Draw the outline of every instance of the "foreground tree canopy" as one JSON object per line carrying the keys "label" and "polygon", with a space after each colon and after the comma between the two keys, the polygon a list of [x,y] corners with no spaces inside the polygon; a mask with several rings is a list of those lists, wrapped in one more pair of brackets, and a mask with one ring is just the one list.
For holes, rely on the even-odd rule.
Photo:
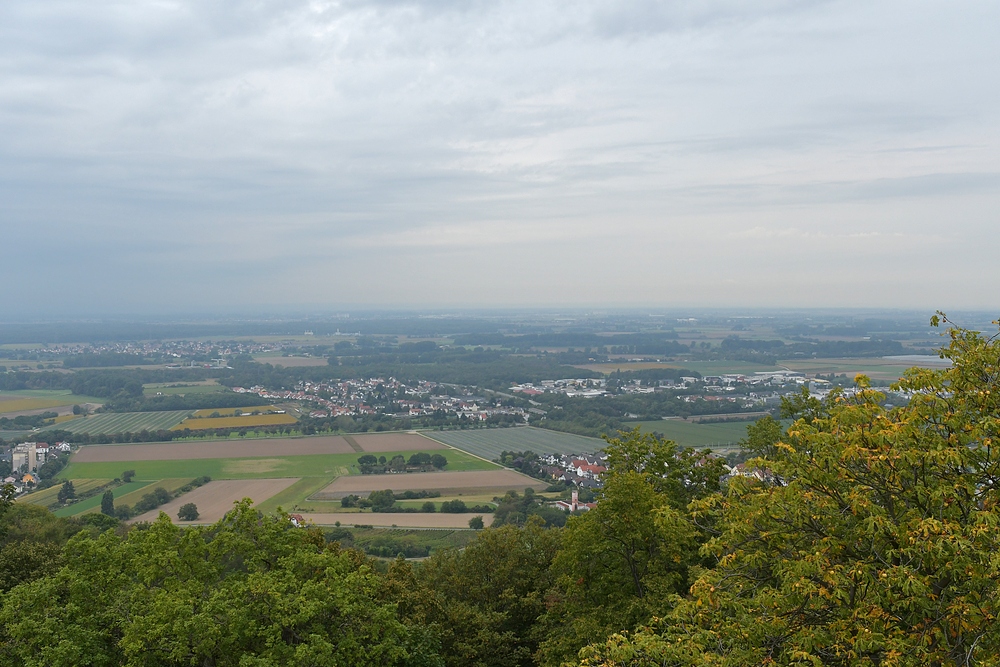
{"label": "foreground tree canopy", "polygon": [[563,529],[540,513],[510,525],[482,530],[465,550],[436,552],[424,563],[378,561],[326,539],[319,529],[295,529],[285,517],[263,517],[245,501],[214,526],[176,528],[163,516],[153,524],[125,527],[101,513],[70,521],[0,495],[0,665],[210,665],[214,666],[345,665],[472,667],[626,667],[1000,665],[1000,454],[1000,342],[954,327],[944,355],[954,363],[948,370],[910,370],[897,386],[911,397],[906,406],[892,407],[859,376],[856,391],[836,392],[820,402],[806,394],[784,405],[786,422],[765,418],[750,428],[744,445],[756,457],[728,479],[721,460],[633,430],[608,441],[609,467],[597,508],[569,519]]}

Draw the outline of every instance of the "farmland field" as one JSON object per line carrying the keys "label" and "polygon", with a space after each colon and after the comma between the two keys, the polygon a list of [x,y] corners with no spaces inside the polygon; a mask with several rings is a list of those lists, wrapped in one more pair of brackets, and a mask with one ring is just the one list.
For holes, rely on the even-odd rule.
{"label": "farmland field", "polygon": [[276,411],[278,408],[272,405],[261,405],[256,406],[237,408],[204,409],[196,410],[191,418],[209,418],[212,414],[217,414],[221,417],[227,417],[234,416],[236,410],[238,410],[243,414],[248,414],[257,411],[263,413]]}
{"label": "farmland field", "polygon": [[190,410],[177,411],[146,412],[126,413],[104,413],[47,427],[45,430],[59,429],[68,431],[72,433],[88,433],[92,435],[111,434],[125,432],[138,432],[144,430],[152,431],[166,429],[179,423],[191,414]]}
{"label": "farmland field", "polygon": [[290,486],[263,502],[257,505],[258,509],[263,512],[268,513],[276,511],[279,506],[288,511],[292,511],[299,503],[303,503],[312,495],[330,484],[332,480],[330,477],[303,477]]}
{"label": "farmland field", "polygon": [[262,414],[258,415],[235,416],[212,418],[187,418],[182,422],[173,426],[170,430],[182,430],[188,428],[193,430],[223,428],[239,428],[275,425],[284,425],[297,423],[296,418],[288,414]]}
{"label": "farmland field", "polygon": [[[59,503],[57,498],[61,485],[57,485],[19,497],[16,501],[48,507],[51,507]],[[76,493],[81,494],[92,489],[109,484],[116,475],[112,475],[107,478],[99,479],[75,478],[73,481]]]}
{"label": "farmland field", "polygon": [[446,448],[440,443],[415,433],[398,433],[356,434],[349,436],[364,452],[374,453],[408,451],[435,450]]}
{"label": "farmland field", "polygon": [[736,373],[749,374],[759,371],[776,371],[782,369],[778,366],[772,366],[741,361],[677,361],[675,362],[612,362],[582,365],[578,365],[574,367],[609,374],[619,370],[624,372],[632,370],[646,370],[655,368],[674,369],[686,369],[705,375],[732,374]]}
{"label": "farmland field", "polygon": [[178,460],[212,458],[244,458],[278,456],[297,456],[323,454],[349,454],[354,452],[343,439],[335,437],[315,437],[309,438],[207,441],[114,445],[85,445],[73,456],[73,461],[79,463],[118,461],[133,461]]}
{"label": "farmland field", "polygon": [[924,357],[913,356],[876,358],[836,359],[796,359],[780,360],[779,364],[791,370],[805,373],[809,375],[822,374],[846,374],[850,379],[860,373],[879,380],[898,380],[906,369],[916,366],[935,368],[945,367],[937,356],[919,355]]}
{"label": "farmland field", "polygon": [[61,407],[87,403],[103,403],[104,399],[93,397],[73,394],[66,390],[23,390],[19,391],[0,391],[0,414],[7,413]]}
{"label": "farmland field", "polygon": [[340,523],[347,526],[360,525],[388,527],[393,526],[408,527],[443,528],[468,528],[468,520],[474,516],[482,516],[485,527],[491,525],[493,520],[493,514],[476,515],[472,514],[417,513],[376,513],[372,512],[342,513],[302,513],[304,519],[317,525],[331,526]]}
{"label": "farmland field", "polygon": [[747,427],[754,422],[749,421],[706,423],[689,422],[677,419],[637,422],[626,424],[628,428],[640,427],[643,432],[654,432],[663,434],[667,438],[676,442],[681,446],[698,448],[733,445],[747,436]]}
{"label": "farmland field", "polygon": [[146,494],[158,487],[162,487],[167,491],[172,493],[192,481],[192,478],[174,478],[152,481],[142,481],[143,486],[139,489],[115,498],[116,505],[127,505],[131,506],[140,500]]}
{"label": "farmland field", "polygon": [[531,487],[539,491],[545,489],[549,484],[507,469],[496,468],[488,471],[415,473],[386,475],[358,475],[338,478],[331,484],[311,497],[317,500],[335,500],[350,494],[364,495],[375,490],[390,489],[394,491],[417,490],[436,490],[442,493],[473,492],[489,493],[494,492],[502,494],[511,489],[520,490]]}
{"label": "farmland field", "polygon": [[177,512],[182,505],[193,502],[197,507],[200,515],[198,521],[182,523],[213,523],[219,520],[233,507],[233,503],[247,497],[251,498],[255,503],[264,501],[294,483],[296,479],[282,478],[280,479],[262,479],[213,481],[178,497],[154,510],[149,511],[130,520],[131,523],[156,520],[160,512],[164,512],[176,523],[181,523],[177,517]]}
{"label": "farmland field", "polygon": [[153,383],[143,385],[143,392],[145,396],[154,396],[158,394],[167,395],[180,395],[197,394],[220,393],[230,391],[229,388],[218,384],[213,380],[200,381],[181,383]]}
{"label": "farmland field", "polygon": [[603,440],[531,427],[512,427],[507,428],[422,432],[425,436],[489,460],[497,459],[503,451],[524,451],[529,450],[539,454],[544,453],[562,454],[592,452],[602,450],[606,444]]}
{"label": "farmland field", "polygon": [[[55,511],[54,514],[60,517],[67,517],[85,513],[89,511],[95,511],[100,509],[103,493],[99,493],[81,501]],[[141,481],[127,483],[112,489],[113,495],[116,501],[121,497],[150,486],[150,482]],[[77,492],[81,490],[78,487]]]}
{"label": "farmland field", "polygon": [[[347,454],[287,455],[276,453],[269,457],[214,458],[171,460],[126,460],[90,462],[79,462],[72,460],[60,474],[60,478],[72,479],[83,478],[118,477],[125,468],[136,470],[136,479],[194,478],[207,475],[214,479],[251,479],[258,478],[335,476],[356,474],[358,453]],[[497,466],[457,450],[450,450],[444,454],[448,460],[448,471],[495,470]],[[160,443],[156,445],[122,445],[108,448],[126,451],[134,447],[170,447],[180,443]],[[263,439],[245,442],[248,445],[269,442]],[[412,452],[397,452],[405,457]],[[386,453],[388,459],[395,453]]]}

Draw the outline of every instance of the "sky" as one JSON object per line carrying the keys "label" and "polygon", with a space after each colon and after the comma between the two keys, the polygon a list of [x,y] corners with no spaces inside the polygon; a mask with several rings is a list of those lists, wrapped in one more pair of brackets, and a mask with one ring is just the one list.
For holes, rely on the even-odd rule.
{"label": "sky", "polygon": [[0,9],[0,316],[250,311],[258,308],[598,306],[1000,308],[1000,2],[651,1],[449,0],[428,1],[5,0]]}

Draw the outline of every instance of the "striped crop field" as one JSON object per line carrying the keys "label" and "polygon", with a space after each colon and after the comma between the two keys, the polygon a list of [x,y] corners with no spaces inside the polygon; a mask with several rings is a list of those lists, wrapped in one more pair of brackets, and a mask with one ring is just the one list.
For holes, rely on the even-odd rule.
{"label": "striped crop field", "polygon": [[286,414],[261,414],[254,415],[208,418],[187,418],[182,422],[173,426],[170,430],[182,430],[187,428],[191,430],[225,428],[236,428],[294,424],[298,421],[293,416]]}
{"label": "striped crop field", "polygon": [[[57,484],[51,487],[25,495],[17,499],[17,501],[47,507],[52,507],[58,505],[58,494],[61,488],[61,484]],[[78,495],[99,487],[109,484],[112,480],[108,478],[103,479],[83,478],[72,479],[75,491]]]}
{"label": "striped crop field", "polygon": [[58,429],[68,431],[72,433],[86,433],[93,435],[112,434],[126,432],[131,432],[165,430],[177,425],[193,412],[189,410],[178,411],[145,412],[127,413],[103,413],[83,419],[78,419],[48,427],[46,430]]}
{"label": "striped crop field", "polygon": [[559,454],[592,453],[602,450],[606,444],[604,440],[532,427],[511,427],[507,428],[478,429],[447,431],[422,431],[422,435],[489,460],[498,459],[503,451],[532,451],[539,454]]}
{"label": "striped crop field", "polygon": [[[93,511],[100,511],[103,493],[99,493],[90,497],[54,511],[55,515],[61,517],[75,516]],[[132,482],[115,487],[112,492],[117,504],[119,498],[137,490],[146,488],[150,484],[147,482]]]}

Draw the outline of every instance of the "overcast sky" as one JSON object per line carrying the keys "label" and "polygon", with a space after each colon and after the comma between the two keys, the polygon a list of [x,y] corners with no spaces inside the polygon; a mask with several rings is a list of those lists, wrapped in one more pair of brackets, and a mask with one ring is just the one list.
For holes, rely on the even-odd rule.
{"label": "overcast sky", "polygon": [[3,0],[0,13],[0,304],[7,313],[153,312],[246,307],[605,305],[984,307],[1000,311],[1000,2],[580,1],[386,1],[378,2]]}

